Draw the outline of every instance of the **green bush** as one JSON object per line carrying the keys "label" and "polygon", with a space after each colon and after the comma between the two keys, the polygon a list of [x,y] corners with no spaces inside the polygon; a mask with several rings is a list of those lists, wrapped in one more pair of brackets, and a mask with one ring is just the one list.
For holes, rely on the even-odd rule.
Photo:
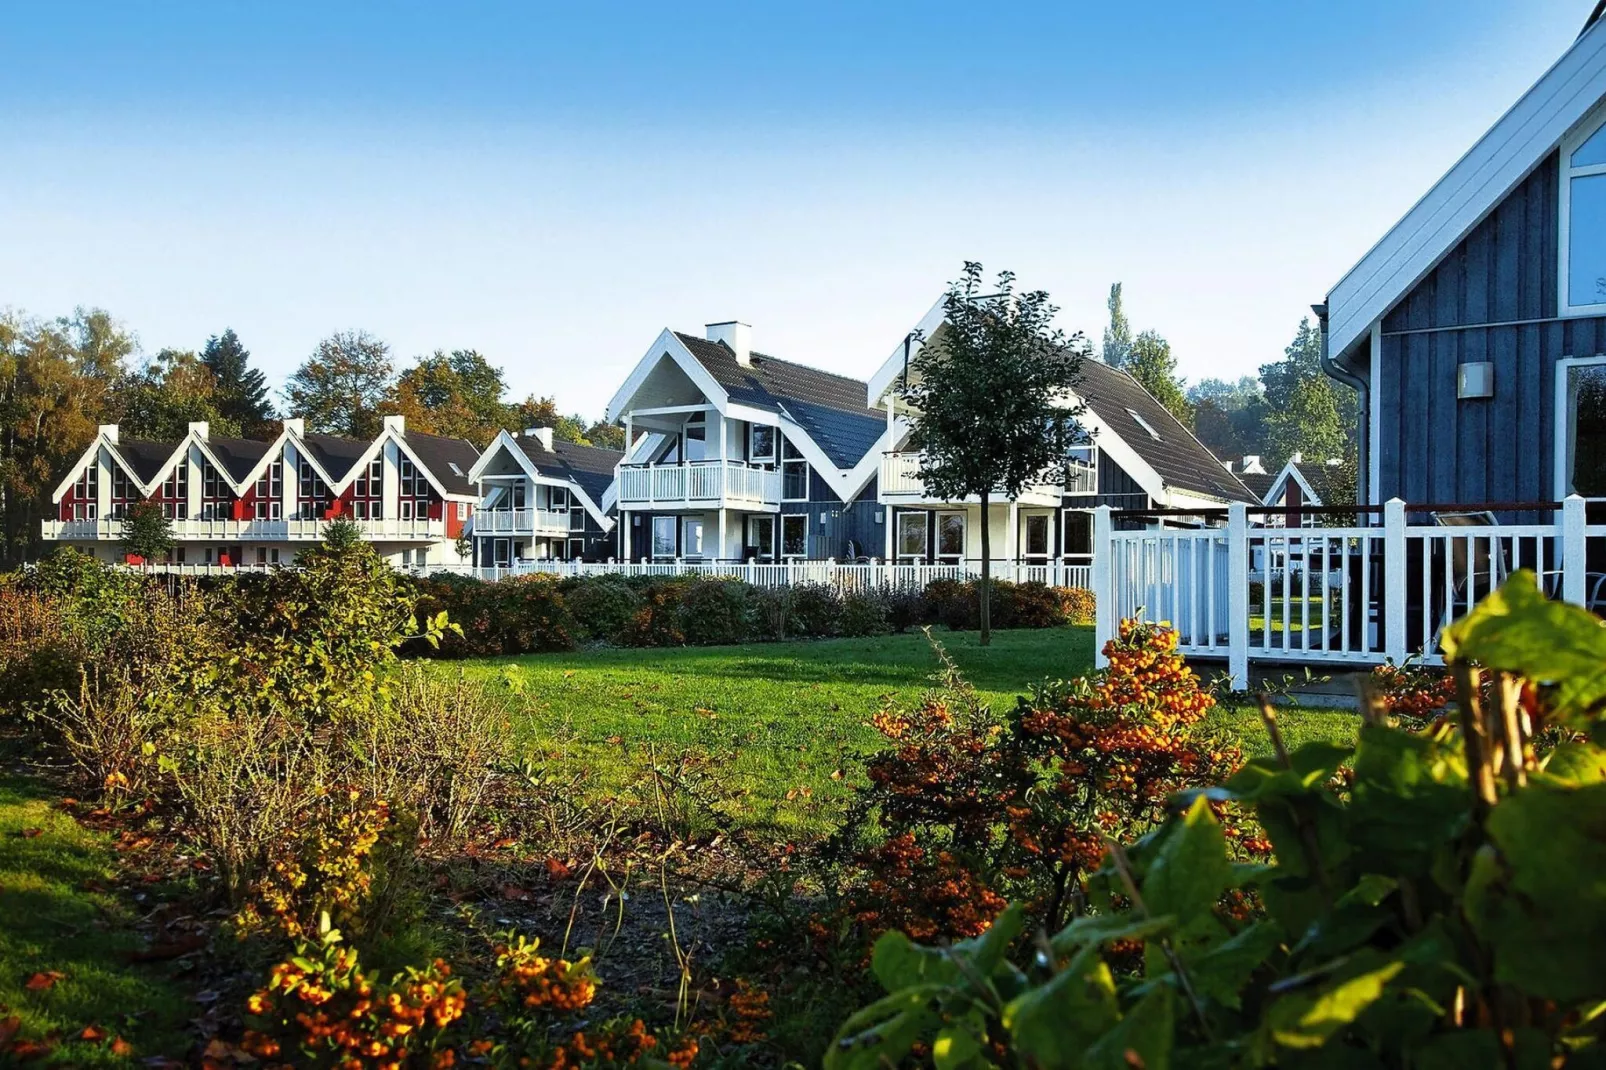
{"label": "green bush", "polygon": [[748,586],[740,581],[723,579],[699,579],[689,585],[681,596],[678,612],[680,623],[679,630],[686,643],[692,645],[729,645],[745,641],[750,635]]}
{"label": "green bush", "polygon": [[575,622],[577,639],[617,643],[628,636],[633,621],[644,605],[642,594],[621,578],[605,575],[571,580],[563,587],[570,613]]}
{"label": "green bush", "polygon": [[878,591],[851,593],[843,597],[838,618],[839,634],[846,637],[863,637],[883,635],[891,631],[889,605],[890,598]]}
{"label": "green bush", "polygon": [[559,579],[551,575],[535,574],[509,578],[496,583],[492,594],[493,634],[497,636],[501,654],[513,654],[573,649],[578,627],[568,605]]}
{"label": "green bush", "polygon": [[805,583],[792,586],[789,619],[789,633],[796,637],[823,638],[836,635],[840,608],[840,603],[834,590],[822,584]]}

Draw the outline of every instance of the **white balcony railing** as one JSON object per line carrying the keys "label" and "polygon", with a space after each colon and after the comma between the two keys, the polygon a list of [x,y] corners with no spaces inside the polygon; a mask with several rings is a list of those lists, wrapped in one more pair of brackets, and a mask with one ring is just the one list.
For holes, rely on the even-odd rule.
{"label": "white balcony railing", "polygon": [[473,528],[477,534],[532,534],[540,532],[566,533],[570,526],[569,512],[530,508],[476,510]]}
{"label": "white balcony railing", "polygon": [[[930,499],[919,473],[921,456],[919,452],[902,451],[883,453],[881,465],[879,491],[882,500],[903,501],[925,501]],[[1055,480],[1048,479],[1027,487],[1017,500],[1022,504],[1041,505],[1056,505],[1062,492]],[[966,502],[976,502],[976,497],[969,497]],[[1005,504],[1000,497],[999,504]]]}
{"label": "white balcony railing", "polygon": [[677,465],[629,465],[620,467],[618,500],[623,507],[645,507],[705,505],[779,506],[781,485],[780,472],[733,461],[706,461]]}
{"label": "white balcony railing", "polygon": [[[243,542],[314,541],[321,539],[328,521],[314,518],[271,519],[190,518],[170,521],[173,537],[180,541]],[[405,541],[439,539],[446,536],[445,520],[388,518],[377,520],[357,520],[357,526],[365,538],[374,541]],[[103,518],[98,520],[46,521],[42,524],[42,537],[48,540],[81,540],[116,541],[122,537],[123,523],[120,519]]]}

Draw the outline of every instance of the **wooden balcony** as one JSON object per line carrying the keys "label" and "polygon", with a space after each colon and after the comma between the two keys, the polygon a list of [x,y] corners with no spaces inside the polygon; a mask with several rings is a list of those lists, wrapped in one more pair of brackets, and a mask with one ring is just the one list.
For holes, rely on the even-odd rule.
{"label": "wooden balcony", "polygon": [[[886,504],[903,505],[925,504],[930,505],[979,504],[979,496],[970,496],[960,500],[937,499],[929,496],[919,473],[921,454],[917,452],[889,452],[882,455],[878,499]],[[1060,504],[1062,490],[1055,482],[1047,481],[1026,487],[1017,500],[1018,504],[1036,507],[1051,507]],[[992,499],[993,504],[1007,504],[1007,499],[1000,496]]]}
{"label": "wooden balcony", "polygon": [[474,533],[478,535],[535,535],[552,536],[567,535],[570,530],[569,512],[530,508],[476,510],[473,523]]}
{"label": "wooden balcony", "polygon": [[752,510],[778,509],[781,495],[781,477],[779,471],[752,466],[741,462],[716,460],[674,465],[626,465],[619,467],[618,502],[623,509],[677,509],[729,507]]}

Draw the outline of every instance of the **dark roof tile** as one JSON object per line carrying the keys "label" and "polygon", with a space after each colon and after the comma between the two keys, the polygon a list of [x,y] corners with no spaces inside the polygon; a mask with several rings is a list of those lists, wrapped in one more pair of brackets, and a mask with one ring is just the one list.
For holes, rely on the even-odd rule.
{"label": "dark roof tile", "polygon": [[245,479],[266,453],[272,444],[264,441],[236,438],[209,436],[206,441],[207,448],[225,468],[229,476],[237,483]]}
{"label": "dark roof tile", "polygon": [[122,439],[117,444],[117,451],[138,479],[144,483],[149,483],[162,469],[178,447],[178,443],[165,443],[136,439]]}
{"label": "dark roof tile", "polygon": [[478,458],[479,452],[468,440],[426,434],[414,431],[407,431],[402,434],[410,449],[449,494],[470,497],[476,496],[475,487],[467,477]]}
{"label": "dark roof tile", "polygon": [[552,450],[547,450],[535,436],[515,436],[515,442],[535,466],[544,474],[559,478],[567,478],[585,491],[600,509],[603,496],[614,478],[615,467],[623,458],[623,452],[558,440],[554,440]]}
{"label": "dark roof tile", "polygon": [[301,440],[334,483],[340,483],[373,442],[317,433],[309,433],[301,436]]}

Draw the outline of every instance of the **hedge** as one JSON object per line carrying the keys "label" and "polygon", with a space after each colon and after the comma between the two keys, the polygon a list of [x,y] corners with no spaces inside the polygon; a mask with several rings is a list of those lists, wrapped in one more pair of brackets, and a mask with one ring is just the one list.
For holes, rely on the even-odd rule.
{"label": "hedge", "polygon": [[[845,593],[824,585],[801,584],[773,589],[728,578],[599,576],[569,579],[537,574],[488,582],[445,574],[417,579],[420,615],[446,611],[464,632],[447,636],[438,650],[416,643],[415,654],[443,657],[465,657],[567,650],[584,644],[635,647],[718,645],[803,638],[875,636],[935,623],[957,631],[979,627],[977,583],[937,580],[921,591],[875,589]],[[993,625],[999,628],[1043,628],[1092,623],[1094,598],[1089,590],[994,580],[992,601]]]}

